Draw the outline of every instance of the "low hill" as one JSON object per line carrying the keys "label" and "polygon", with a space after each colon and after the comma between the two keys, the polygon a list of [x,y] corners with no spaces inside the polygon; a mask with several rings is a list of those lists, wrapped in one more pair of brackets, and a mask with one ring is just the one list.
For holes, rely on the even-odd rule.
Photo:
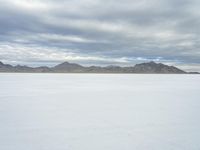
{"label": "low hill", "polygon": [[152,61],[145,63],[137,64],[134,66],[127,67],[115,66],[108,66],[104,67],[96,66],[85,67],[78,64],[66,62],[59,64],[53,67],[45,67],[47,66],[37,67],[33,68],[33,67],[17,65],[18,66],[14,66],[0,62],[0,72],[18,72],[37,73],[133,73],[138,74],[136,73],[147,74],[198,74],[198,72],[186,72],[178,68],[173,66],[169,66],[161,63],[156,63]]}

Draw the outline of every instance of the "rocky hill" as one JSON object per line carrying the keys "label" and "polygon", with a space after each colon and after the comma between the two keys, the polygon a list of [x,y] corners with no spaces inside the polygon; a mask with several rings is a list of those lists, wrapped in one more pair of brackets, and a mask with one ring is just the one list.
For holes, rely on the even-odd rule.
{"label": "rocky hill", "polygon": [[[14,66],[0,62],[0,72],[19,72],[38,73],[85,73],[128,73],[154,74],[181,74],[192,73],[194,72],[186,72],[180,69],[173,66],[169,66],[161,63],[149,62],[145,63],[137,64],[134,66],[127,67],[115,66],[108,66],[104,67],[96,66],[85,67],[78,64],[66,62],[59,64],[53,67],[48,67],[44,66],[40,67],[35,67],[35,68],[27,66],[22,66],[20,65]],[[196,74],[198,73],[196,72],[194,73]]]}

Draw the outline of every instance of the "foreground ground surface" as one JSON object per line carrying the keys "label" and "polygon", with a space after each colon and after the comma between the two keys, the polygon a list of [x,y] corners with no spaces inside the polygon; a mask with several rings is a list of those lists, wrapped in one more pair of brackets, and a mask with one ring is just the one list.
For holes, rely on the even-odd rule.
{"label": "foreground ground surface", "polygon": [[123,150],[200,150],[200,121],[199,117],[200,111],[200,75],[142,75],[82,74],[0,74],[0,149],[3,150]]}

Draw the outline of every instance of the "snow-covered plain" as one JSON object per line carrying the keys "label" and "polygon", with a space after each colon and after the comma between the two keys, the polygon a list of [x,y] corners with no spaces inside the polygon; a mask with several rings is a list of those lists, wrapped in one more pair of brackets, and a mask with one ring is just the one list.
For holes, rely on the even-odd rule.
{"label": "snow-covered plain", "polygon": [[0,74],[0,150],[200,150],[200,75],[143,75],[101,74]]}

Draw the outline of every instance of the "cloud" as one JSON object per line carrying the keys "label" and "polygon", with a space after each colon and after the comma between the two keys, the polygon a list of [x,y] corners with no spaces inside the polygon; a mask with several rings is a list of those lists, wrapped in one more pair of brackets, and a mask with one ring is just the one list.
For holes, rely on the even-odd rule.
{"label": "cloud", "polygon": [[[1,5],[0,8],[0,60],[22,63],[30,63],[35,64],[36,62],[45,63],[52,63],[64,61],[71,61],[89,65],[89,64],[108,65],[112,64],[131,65],[139,62],[152,60],[160,62],[164,62],[181,66],[180,64],[184,65],[186,69],[190,66],[199,66],[200,62],[200,15],[199,11],[200,7],[200,2],[197,0],[156,0],[149,1],[145,0],[120,0],[116,1],[112,0],[73,0],[69,1],[61,0],[0,0]],[[193,67],[196,71],[198,67]]]}

